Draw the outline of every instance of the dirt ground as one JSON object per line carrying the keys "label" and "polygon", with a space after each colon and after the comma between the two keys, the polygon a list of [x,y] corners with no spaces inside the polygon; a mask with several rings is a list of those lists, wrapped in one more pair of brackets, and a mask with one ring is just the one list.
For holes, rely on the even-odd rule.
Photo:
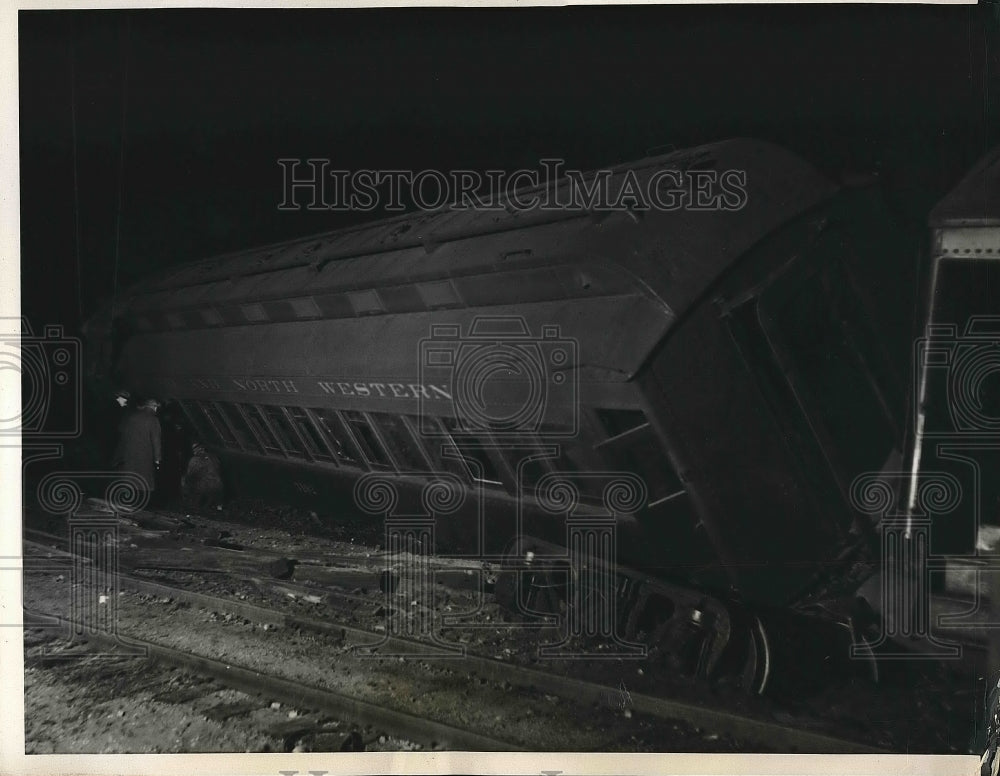
{"label": "dirt ground", "polygon": [[[170,600],[127,592],[116,601],[122,627],[134,635],[266,672],[273,672],[462,727],[469,726],[537,750],[626,751],[767,751],[760,743],[735,741],[720,731],[700,730],[680,720],[663,722],[632,714],[625,700],[630,692],[666,695],[739,710],[754,700],[723,684],[703,684],[676,677],[658,660],[537,661],[538,631],[512,631],[492,596],[479,594],[478,581],[490,571],[460,571],[470,576],[459,587],[438,585],[432,598],[442,614],[472,613],[466,627],[449,629],[447,639],[481,655],[601,682],[620,691],[602,708],[587,708],[566,700],[472,677],[454,660],[360,659],[335,639],[254,622]],[[142,569],[132,572],[168,584],[309,617],[338,621],[377,633],[386,631],[386,604],[410,614],[415,603],[379,589],[379,576],[387,562],[380,546],[353,541],[356,536],[310,536],[311,516],[299,516],[284,527],[279,524],[290,515],[257,508],[208,516],[179,513],[139,516],[121,522],[119,553],[126,566],[137,558],[169,559],[180,554],[195,558],[222,548],[228,563],[250,568],[250,574]],[[223,696],[164,703],[163,684],[177,678],[130,665],[99,665],[80,655],[64,661],[39,660],[26,643],[26,704],[31,703],[26,737],[38,751],[287,751],[288,745],[312,746],[308,737],[290,742],[288,732],[268,732],[267,725],[282,719],[265,702],[261,724],[244,724],[242,716],[218,720],[203,713],[214,704],[238,703]],[[851,682],[831,684],[791,707],[753,701],[761,711],[790,724],[801,714],[864,737],[875,744],[903,751],[961,752],[976,722],[961,711],[972,705],[944,691],[950,679],[905,667],[882,688]],[[68,600],[70,578],[60,575],[26,577],[25,593],[50,602]],[[265,563],[267,557],[301,558],[289,579],[276,579]],[[330,720],[346,727],[321,731],[323,751],[337,750],[350,722]],[[389,734],[362,730],[369,748]],[[460,570],[468,563],[436,558],[440,566]],[[436,742],[401,742],[400,747],[432,747]],[[331,594],[330,582],[344,586]]]}

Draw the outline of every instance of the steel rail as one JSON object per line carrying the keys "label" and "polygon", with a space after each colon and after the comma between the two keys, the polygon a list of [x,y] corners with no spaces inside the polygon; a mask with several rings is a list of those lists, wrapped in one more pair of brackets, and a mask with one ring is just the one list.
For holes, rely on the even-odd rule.
{"label": "steel rail", "polygon": [[[629,691],[630,708],[636,713],[646,714],[659,719],[680,720],[696,727],[729,734],[741,740],[763,743],[783,753],[862,754],[891,754],[892,751],[827,734],[798,728],[747,714],[710,707],[691,702],[660,697]],[[196,592],[119,573],[117,577],[119,589],[128,588],[144,594],[168,597],[215,611],[225,612],[259,623],[307,630],[326,635],[338,641],[360,641],[357,647],[373,646],[372,641],[396,652],[411,652],[414,658],[419,658],[428,645],[422,642],[333,622],[291,614],[245,602]],[[462,668],[489,680],[502,682],[555,695],[582,703],[620,705],[622,692],[617,688],[467,653],[446,659],[460,663]]]}
{"label": "steel rail", "polygon": [[[508,742],[369,702],[338,692],[293,681],[234,664],[229,661],[225,662],[125,634],[111,634],[87,630],[80,636],[90,647],[110,650],[123,647],[144,649],[147,658],[215,679],[226,685],[252,695],[264,695],[277,698],[285,703],[349,718],[357,723],[387,728],[396,735],[448,744],[451,749],[463,751],[522,751],[523,747]],[[51,617],[66,625],[83,627],[83,623],[48,613],[39,613]]]}

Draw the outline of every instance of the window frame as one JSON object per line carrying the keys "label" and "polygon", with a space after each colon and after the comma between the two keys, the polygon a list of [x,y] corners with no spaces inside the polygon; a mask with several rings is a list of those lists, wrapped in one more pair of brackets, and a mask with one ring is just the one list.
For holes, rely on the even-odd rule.
{"label": "window frame", "polygon": [[[344,410],[338,412],[348,433],[352,436],[355,445],[370,469],[380,471],[398,471],[393,458],[375,423],[371,420],[370,413],[358,410]],[[368,441],[356,427],[356,423],[363,423],[374,436],[378,448],[374,452],[380,453],[384,457],[385,462],[376,460],[369,453],[370,446]],[[349,413],[353,413],[358,417],[352,418]]]}
{"label": "window frame", "polygon": [[[357,444],[352,433],[340,411],[331,407],[317,407],[313,408],[305,408],[324,442],[330,451],[337,466],[364,471],[370,470],[363,453]],[[332,418],[337,427],[336,432],[329,430],[326,420],[327,416]],[[337,450],[344,447],[348,448],[346,452],[350,457],[345,460]],[[331,439],[338,444],[332,444]]]}
{"label": "window frame", "polygon": [[[294,426],[290,421],[284,408],[280,405],[268,405],[255,405],[259,415],[265,422],[269,431],[278,442],[286,457],[299,460],[310,460],[305,447]],[[284,428],[280,428],[278,423],[273,422],[272,412],[282,418],[287,426],[287,430],[294,436],[290,441],[294,443],[297,439],[300,447],[298,451],[291,450],[286,443]]]}
{"label": "window frame", "polygon": [[[502,449],[498,451],[511,475],[511,480],[514,486],[514,493],[522,484],[518,477],[518,466],[522,459],[533,453],[519,453],[520,459],[515,462],[513,454],[518,448],[529,451],[533,450],[538,454],[533,462],[541,469],[538,477],[532,481],[524,483],[522,493],[532,496],[536,490],[537,482],[547,475],[557,471],[552,464],[559,459],[558,451],[562,440],[546,442],[534,432],[529,432],[515,438],[514,443],[510,448]],[[557,455],[540,455],[546,448],[557,449]]]}
{"label": "window frame", "polygon": [[[429,436],[421,433],[419,425],[415,425],[415,435],[421,442],[423,448],[433,468],[432,471],[442,471],[459,477],[466,486],[475,484],[469,468],[461,454],[461,449],[450,432],[443,424],[440,417],[436,416],[424,415],[420,420],[431,423],[437,431]],[[460,455],[454,456],[445,456],[443,451],[447,448],[453,448]]]}
{"label": "window frame", "polygon": [[422,459],[422,463],[415,468],[407,462],[402,460],[402,455],[395,453],[396,445],[385,444],[386,451],[397,472],[404,472],[415,475],[428,474],[434,472],[434,466],[410,418],[404,414],[373,412],[367,414],[370,419],[375,430],[379,432],[379,437],[386,443],[389,439],[389,430],[383,427],[383,423],[397,423],[402,432],[407,435],[417,455]]}
{"label": "window frame", "polygon": [[198,404],[198,400],[190,399],[176,399],[177,403],[191,426],[198,436],[199,440],[208,444],[225,446],[224,442],[202,409]]}
{"label": "window frame", "polygon": [[[212,426],[216,431],[223,445],[230,448],[243,449],[239,441],[239,437],[235,432],[225,414],[221,409],[218,402],[214,400],[196,400],[196,402]],[[225,434],[220,430],[220,424],[216,422],[216,418],[208,411],[210,408],[221,421],[221,425],[225,430]],[[227,433],[231,437],[231,441],[225,437]]]}
{"label": "window frame", "polygon": [[[663,474],[669,478],[668,482],[676,482],[676,489],[665,488],[663,493],[656,493],[656,483],[648,482],[648,477],[643,475],[641,467],[631,466],[630,471],[637,476],[642,477],[647,489],[648,498],[644,508],[651,509],[690,494],[682,476],[671,460],[667,450],[661,441],[646,409],[639,407],[592,407],[588,413],[591,425],[600,430],[601,440],[593,448],[605,461],[613,466],[625,463],[625,456],[639,455],[636,451],[638,444],[652,444],[667,467]],[[643,421],[627,429],[614,433],[602,414],[615,412],[638,413]]]}
{"label": "window frame", "polygon": [[[276,454],[287,457],[280,441],[271,429],[264,416],[257,405],[250,403],[238,402],[233,404],[245,420],[253,435],[260,447],[260,452],[267,457]],[[254,421],[263,424],[263,430],[272,436],[270,441],[276,443],[270,446],[258,426]],[[256,418],[252,414],[256,412]]]}
{"label": "window frame", "polygon": [[[460,462],[466,471],[470,482],[474,485],[493,490],[503,490],[511,494],[516,494],[516,485],[514,475],[500,451],[503,446],[502,439],[498,441],[489,431],[484,430],[476,435],[468,434],[455,435],[448,422],[458,424],[458,419],[446,416],[437,419],[441,428],[448,436],[452,444],[462,456]],[[498,479],[481,479],[469,464],[466,453],[462,446],[462,440],[472,440],[476,444],[469,445],[467,449],[481,452]]]}
{"label": "window frame", "polygon": [[[283,408],[288,418],[290,423],[299,435],[309,459],[315,463],[339,465],[335,451],[330,450],[327,435],[317,424],[314,416],[307,407],[294,405]],[[303,423],[312,429],[312,435],[303,432],[302,425]],[[296,411],[301,413],[301,420],[295,416]]]}
{"label": "window frame", "polygon": [[[217,401],[215,404],[228,426],[236,436],[236,449],[246,452],[261,454],[262,450],[258,442],[256,447],[254,447],[256,439],[252,429],[238,409],[236,403],[232,402]],[[242,422],[242,428],[238,429],[234,423],[233,412]]]}

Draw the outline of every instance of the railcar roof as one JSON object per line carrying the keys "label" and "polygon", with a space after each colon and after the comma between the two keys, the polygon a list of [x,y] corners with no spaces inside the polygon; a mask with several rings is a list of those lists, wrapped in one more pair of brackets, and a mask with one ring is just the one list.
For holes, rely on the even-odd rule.
{"label": "railcar roof", "polygon": [[[271,304],[300,304],[311,309],[325,298],[337,309],[348,306],[347,295],[387,293],[379,307],[386,313],[402,310],[392,302],[409,285],[445,282],[459,307],[478,307],[517,302],[506,289],[531,287],[535,296],[555,299],[609,293],[620,283],[640,287],[676,320],[747,250],[780,226],[832,197],[838,188],[797,155],[770,143],[736,138],[610,168],[615,189],[631,170],[644,186],[661,170],[736,173],[742,177],[745,196],[739,208],[693,208],[605,211],[566,206],[556,210],[506,208],[502,210],[450,209],[415,213],[301,239],[190,263],[153,275],[128,290],[90,323],[104,327],[116,315],[140,316],[147,321],[142,330],[273,322],[304,317],[298,313],[262,314],[245,309]],[[544,285],[536,275],[554,272],[560,277]],[[212,324],[184,323],[207,315],[214,316]],[[574,267],[580,270],[568,281],[564,276]],[[324,309],[319,318],[341,316]],[[346,315],[371,314],[368,309]]]}
{"label": "railcar roof", "polygon": [[[446,207],[436,210],[411,213],[285,242],[224,254],[171,268],[140,281],[131,291],[150,291],[248,275],[282,268],[321,264],[340,259],[417,247],[429,250],[442,243],[480,235],[520,229],[570,218],[587,213],[585,209],[567,207],[561,211],[527,210],[510,207],[503,210],[456,209]],[[747,172],[749,189],[761,192],[765,186],[784,188],[786,196],[776,198],[776,204],[787,206],[803,187],[816,190],[833,188],[811,166],[792,154],[770,143],[745,139],[734,139],[682,150],[608,168],[616,176],[629,170],[649,173],[661,168],[684,170],[735,169]],[[545,188],[518,189],[517,196],[523,199]]]}
{"label": "railcar roof", "polygon": [[1000,225],[1000,145],[988,153],[938,205],[930,212],[930,226],[938,228],[950,226],[991,226]]}

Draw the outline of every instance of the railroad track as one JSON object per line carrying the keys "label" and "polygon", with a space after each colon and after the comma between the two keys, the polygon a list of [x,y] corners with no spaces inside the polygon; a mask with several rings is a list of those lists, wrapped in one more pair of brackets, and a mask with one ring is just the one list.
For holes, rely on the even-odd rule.
{"label": "railroad track", "polygon": [[[624,693],[620,688],[472,654],[462,657],[440,662],[462,669],[463,675],[506,686],[565,699],[577,704],[607,708],[621,707],[627,698],[629,713],[665,722],[676,721],[780,752],[825,753],[888,753],[881,749],[833,735],[770,720],[759,716],[635,692]],[[492,751],[520,749],[520,741],[495,737],[394,709],[353,696],[278,677],[229,661],[220,661],[149,639],[139,639],[129,635],[128,640],[144,646],[151,657],[201,673],[245,691],[261,692],[329,712],[358,718],[416,739],[446,741],[451,748]],[[340,622],[299,615],[226,597],[211,595],[119,572],[115,582],[120,589],[222,613],[254,623],[314,634],[344,648],[362,649],[377,643],[390,654],[412,654],[414,660],[424,660],[425,643],[356,627]],[[107,648],[115,636],[99,633],[89,635],[97,648]],[[26,547],[51,552],[51,547],[27,540]],[[50,544],[55,537],[47,536],[44,540]]]}
{"label": "railroad track", "polygon": [[[58,607],[38,603],[38,597],[29,597],[26,592],[26,627],[43,628],[51,633],[72,634],[71,642],[104,657],[117,658],[140,658],[173,667],[209,679],[252,696],[261,696],[290,708],[305,709],[348,720],[353,728],[364,726],[390,731],[395,738],[427,743],[426,748],[478,751],[516,751],[521,748],[511,741],[412,714],[384,704],[375,703],[307,681],[301,681],[240,663],[238,658],[219,659],[193,650],[180,648],[161,639],[142,638],[129,630],[96,628],[85,618],[69,616]],[[237,611],[256,616],[254,621],[273,625],[284,624],[279,613],[259,607],[236,607],[237,602],[207,596],[118,574],[114,582],[121,592],[130,590],[148,595],[168,595],[173,600],[204,606],[213,612]],[[26,547],[41,550],[49,549],[26,541]]]}
{"label": "railroad track", "polygon": [[[203,752],[207,743],[216,752],[439,751],[450,744],[442,739],[409,737],[391,734],[380,715],[367,724],[359,716],[335,713],[337,706],[327,705],[325,709],[307,704],[308,695],[260,693],[258,682],[243,683],[244,691],[229,677],[222,681],[186,661],[138,659],[133,655],[113,651],[113,639],[87,642],[67,639],[52,630],[52,623],[26,620],[24,634],[26,754],[82,753],[112,750],[118,741],[118,751],[157,753],[176,751]],[[147,735],[152,722],[154,735]]]}
{"label": "railroad track", "polygon": [[[89,630],[82,638],[85,646],[97,653],[112,655],[126,644],[128,648],[141,651],[146,659],[181,669],[208,678],[252,696],[265,696],[291,707],[307,709],[349,719],[353,726],[372,726],[393,731],[397,737],[430,742],[436,748],[476,751],[517,751],[522,749],[510,742],[413,715],[333,691],[290,680],[238,665],[230,660],[222,661],[152,641],[129,636],[123,641],[122,635]],[[49,613],[39,612],[38,624],[51,627],[54,623],[68,628],[86,630],[86,623]]]}

